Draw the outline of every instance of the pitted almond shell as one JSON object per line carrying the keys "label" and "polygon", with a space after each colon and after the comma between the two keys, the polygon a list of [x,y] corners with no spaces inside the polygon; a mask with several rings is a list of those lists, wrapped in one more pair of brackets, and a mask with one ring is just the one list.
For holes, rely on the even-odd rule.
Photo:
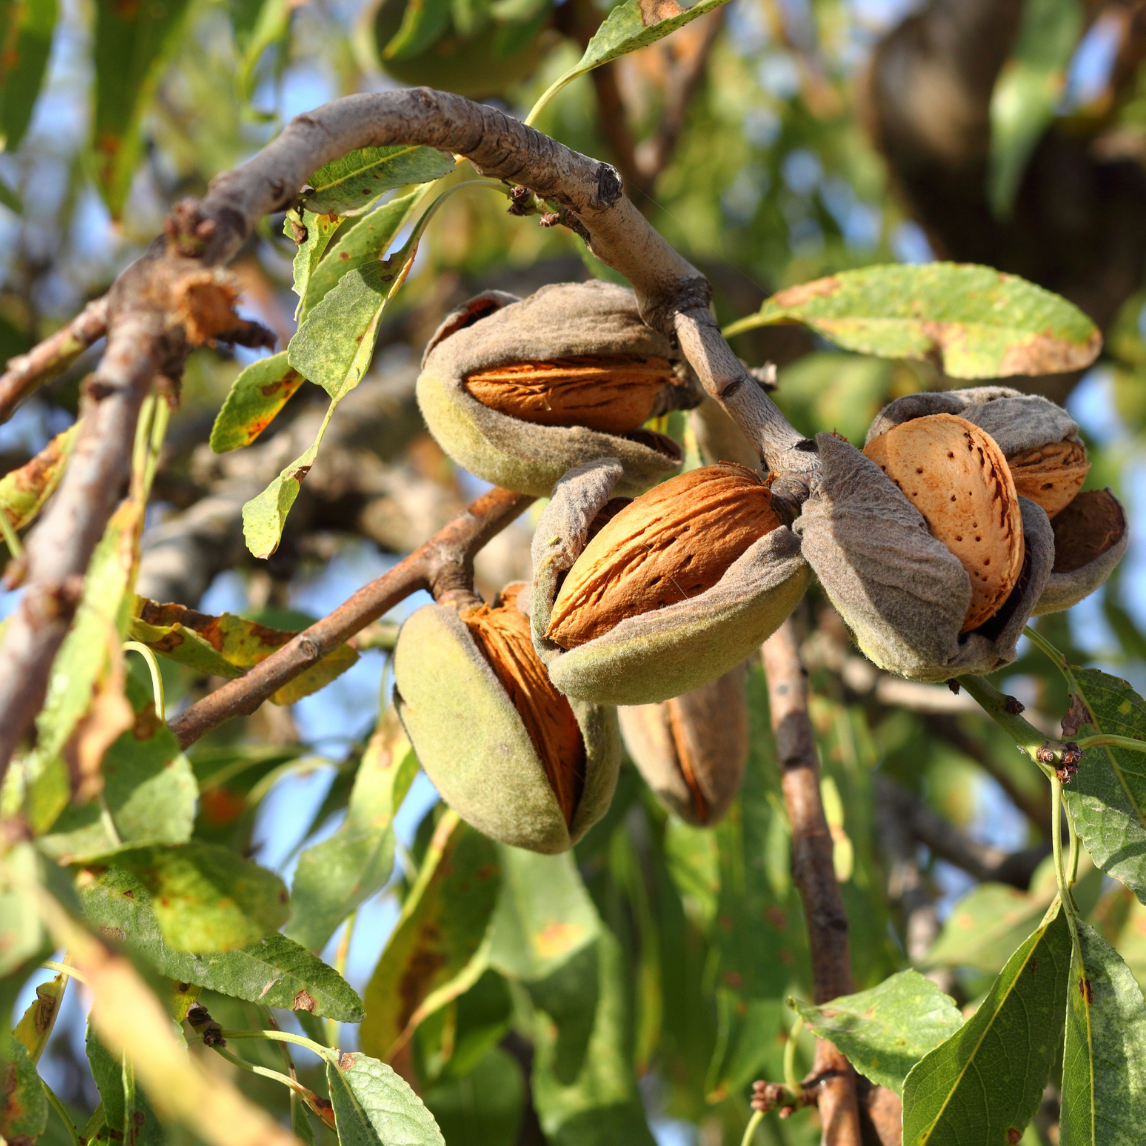
{"label": "pitted almond shell", "polygon": [[1090,468],[1085,446],[1080,442],[1067,439],[1062,441],[1021,451],[1007,459],[1018,494],[1039,504],[1052,519],[1071,503],[1081,489]]}
{"label": "pitted almond shell", "polygon": [[460,614],[469,632],[520,716],[539,757],[567,824],[572,825],[584,785],[585,765],[585,747],[581,732],[569,702],[551,683],[546,670],[533,647],[529,621],[516,606],[516,591],[524,586],[516,584],[506,587],[493,607],[483,605]]}
{"label": "pitted almond shell", "polygon": [[905,422],[870,442],[863,450],[899,487],[924,518],[932,535],[957,557],[971,579],[972,598],[961,632],[975,630],[1000,609],[1019,579],[1024,557],[1022,518],[1014,482],[1002,451],[988,434],[962,417],[939,413]]}
{"label": "pitted almond shell", "polygon": [[606,433],[623,434],[640,427],[652,414],[663,387],[678,382],[671,363],[667,358],[621,354],[565,357],[546,361],[511,363],[473,372],[465,377],[465,388],[483,405],[520,420],[550,426],[583,426]]}
{"label": "pitted almond shell", "polygon": [[732,462],[703,467],[671,479],[638,498],[615,515],[587,545],[569,571],[554,603],[546,637],[563,648],[572,649],[608,632],[623,620],[696,597],[716,585],[727,570],[753,543],[782,524],[773,507],[770,487],[753,472]]}

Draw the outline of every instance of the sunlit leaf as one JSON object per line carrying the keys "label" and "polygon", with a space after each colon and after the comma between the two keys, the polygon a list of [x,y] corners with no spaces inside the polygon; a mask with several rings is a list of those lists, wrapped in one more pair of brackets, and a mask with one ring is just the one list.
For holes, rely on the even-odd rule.
{"label": "sunlit leaf", "polygon": [[257,360],[244,368],[236,378],[217,416],[211,432],[210,447],[216,453],[223,453],[243,447],[256,440],[303,383],[304,378],[288,364],[286,350],[269,357]]}
{"label": "sunlit leaf", "polygon": [[1065,913],[1056,905],[1052,918],[1045,920],[1011,957],[974,1015],[950,1038],[923,1058],[908,1074],[903,1091],[903,1146],[957,1146],[962,1143],[1017,1142],[1039,1103],[1056,1058],[1062,1035],[1072,943]]}
{"label": "sunlit leaf", "polygon": [[[449,984],[456,984],[456,995],[477,980],[485,966],[471,964],[487,933],[502,881],[495,843],[460,821],[454,813],[447,813],[438,825],[419,872],[418,881],[407,896],[401,916],[380,957],[365,993],[367,1017],[360,1030],[361,1045],[380,1058],[389,1058],[399,1040],[430,1011],[426,999]],[[461,976],[469,969],[468,981]]]}
{"label": "sunlit leaf", "polygon": [[292,888],[291,916],[286,933],[308,948],[321,950],[340,923],[359,905],[383,888],[391,873],[394,853],[393,820],[419,767],[412,747],[391,706],[380,722],[362,757],[343,824],[334,835],[301,853]]}
{"label": "sunlit leaf", "polygon": [[276,932],[240,948],[196,955],[175,949],[166,941],[153,908],[152,897],[137,875],[121,869],[109,868],[80,883],[80,898],[86,918],[120,938],[161,974],[177,982],[190,983],[240,999],[352,1022],[360,1021],[364,1010],[355,992],[335,970],[295,942]]}
{"label": "sunlit leaf", "polygon": [[5,513],[14,530],[21,530],[33,520],[58,484],[71,449],[77,426],[73,426],[54,437],[31,461],[0,478],[0,512]]}
{"label": "sunlit leaf", "polygon": [[883,357],[932,359],[951,377],[974,379],[1023,374],[1045,374],[1080,369],[1090,364],[1101,349],[1102,339],[1091,320],[1069,301],[1021,278],[986,267],[967,264],[933,263],[924,265],[886,265],[848,271],[780,291],[765,302],[758,313],[732,324],[724,333],[728,336],[768,324],[804,323],[842,348]]}
{"label": "sunlit leaf", "polygon": [[69,977],[62,972],[51,979],[36,986],[36,996],[21,1018],[13,1033],[25,1046],[33,1063],[37,1063],[52,1034]]}
{"label": "sunlit leaf", "polygon": [[[177,604],[161,604],[136,596],[129,632],[132,639],[144,643],[160,655],[206,674],[235,678],[298,635],[293,631],[275,629],[226,612],[218,617],[201,613]],[[271,700],[278,704],[291,704],[325,686],[356,663],[359,654],[350,645],[342,645],[273,694]]]}
{"label": "sunlit leaf", "polygon": [[[1075,778],[1064,790],[1065,802],[1084,846],[1100,868],[1129,886],[1142,902],[1146,903],[1146,753],[1119,748],[1101,747],[1085,751]],[[1123,680],[1095,670],[1067,668],[1070,691],[1081,698],[1092,719],[1087,723],[1098,733],[1146,740],[1146,702]]]}
{"label": "sunlit leaf", "polygon": [[1063,1068],[1060,1146],[1122,1146],[1139,1140],[1146,1121],[1146,1058],[1142,1057],[1146,1040],[1146,1008],[1141,990],[1119,953],[1081,920],[1077,921],[1078,947],[1072,950]]}
{"label": "sunlit leaf", "polygon": [[526,122],[533,123],[541,109],[563,88],[580,76],[609,61],[652,44],[693,20],[721,6],[727,0],[701,0],[685,10],[673,0],[623,0],[612,9],[587,46],[580,61],[554,81],[533,107]]}
{"label": "sunlit leaf", "polygon": [[364,1054],[348,1052],[326,1063],[326,1072],[340,1146],[445,1146],[444,1140],[432,1116],[415,1093],[389,1066]]}
{"label": "sunlit leaf", "polygon": [[[42,953],[47,939],[42,927],[34,890],[37,878],[37,860],[35,850],[29,842],[24,841],[9,849],[0,862],[0,977],[6,977],[16,972],[21,966]],[[0,1022],[8,1021],[5,1015],[0,1017]]]}
{"label": "sunlit leaf", "polygon": [[357,150],[321,168],[309,180],[312,189],[304,194],[305,205],[312,212],[341,215],[360,213],[387,191],[406,184],[430,182],[452,172],[456,164],[452,156],[430,147],[406,145],[390,146]]}
{"label": "sunlit leaf", "polygon": [[226,848],[193,842],[179,847],[134,849],[115,856],[115,867],[131,874],[148,896],[150,906],[165,941],[174,950],[198,953],[227,950],[247,945],[276,931],[287,919],[287,891],[277,876]]}
{"label": "sunlit leaf", "polygon": [[874,1082],[902,1094],[904,1078],[920,1059],[954,1034],[963,1024],[963,1019],[953,1000],[915,970],[908,970],[891,976],[877,987],[816,1006],[792,999],[790,1003],[814,1033],[833,1042],[858,1071]]}
{"label": "sunlit leaf", "polygon": [[303,209],[300,216],[293,212],[289,213],[284,223],[284,230],[288,236],[293,236],[296,229],[301,229],[302,237],[298,244],[293,265],[293,292],[300,297],[294,316],[299,322],[308,308],[307,299],[309,281],[341,222],[341,217],[335,214],[322,214]]}

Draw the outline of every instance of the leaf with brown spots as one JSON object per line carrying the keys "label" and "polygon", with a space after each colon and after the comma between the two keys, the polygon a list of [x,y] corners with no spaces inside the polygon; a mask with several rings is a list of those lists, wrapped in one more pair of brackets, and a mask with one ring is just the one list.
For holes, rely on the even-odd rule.
{"label": "leaf with brown spots", "polygon": [[56,487],[63,472],[74,441],[77,426],[73,426],[54,437],[37,455],[24,465],[0,478],[0,512],[5,513],[13,530],[19,530],[31,523]]}
{"label": "leaf with brown spots", "polygon": [[224,453],[249,445],[257,439],[303,383],[304,377],[289,366],[286,350],[251,363],[236,377],[211,429],[210,446],[215,453]]}
{"label": "leaf with brown spots", "polygon": [[933,263],[919,266],[887,265],[846,272],[778,292],[764,303],[759,312],[732,324],[724,332],[728,337],[760,326],[801,322],[844,349],[890,358],[932,359],[949,377],[983,378],[1067,372],[1088,366],[1101,350],[1102,338],[1090,319],[1066,299],[1013,275],[971,264]]}
{"label": "leaf with brown spots", "polygon": [[340,1146],[444,1146],[445,1142],[432,1116],[408,1084],[387,1065],[362,1053],[344,1053],[335,1060],[331,1054],[326,1057],[326,1072],[338,1139]]}
{"label": "leaf with brown spots", "polygon": [[455,813],[447,812],[439,823],[416,882],[404,902],[402,914],[383,951],[365,992],[367,1017],[360,1031],[361,1045],[368,1052],[386,1060],[402,1046],[414,1028],[434,1009],[470,986],[484,969],[485,959],[476,957],[488,930],[501,883],[497,849],[493,842],[459,820]]}
{"label": "leaf with brown spots", "polygon": [[10,1145],[15,1139],[24,1138],[30,1143],[45,1131],[47,1120],[47,1100],[35,1067],[24,1044],[17,1039],[5,1039],[6,1049],[0,1051],[0,1085],[3,1089],[0,1098],[0,1134]]}
{"label": "leaf with brown spots", "polygon": [[[158,654],[204,674],[236,678],[297,636],[295,631],[277,629],[231,614],[216,616],[201,613],[173,603],[163,604],[136,596],[129,631],[131,639],[144,643]],[[276,704],[291,704],[325,686],[352,666],[358,659],[357,650],[343,644],[271,696]]]}
{"label": "leaf with brown spots", "polygon": [[24,1044],[33,1063],[38,1061],[52,1033],[69,976],[62,972],[52,979],[36,986],[36,998],[29,1006],[14,1030],[15,1037]]}

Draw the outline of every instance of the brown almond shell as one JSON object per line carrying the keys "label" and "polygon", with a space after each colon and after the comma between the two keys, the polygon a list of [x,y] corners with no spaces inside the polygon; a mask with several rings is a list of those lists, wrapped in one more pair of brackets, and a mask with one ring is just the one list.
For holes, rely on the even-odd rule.
{"label": "brown almond shell", "polygon": [[725,675],[678,697],[656,704],[618,708],[623,743],[633,761],[659,802],[673,815],[699,828],[714,825],[723,818],[740,788],[748,753],[749,737],[746,665],[742,663]]}
{"label": "brown almond shell", "polygon": [[584,743],[584,774],[572,821],[568,823],[525,722],[456,609],[433,603],[414,612],[403,624],[394,653],[394,703],[421,765],[444,799],[468,823],[490,837],[510,845],[551,855],[568,849],[607,811],[615,787],[622,750],[615,709],[569,700]]}
{"label": "brown almond shell", "polygon": [[[495,291],[478,296],[446,318],[427,346],[417,384],[417,399],[428,428],[448,455],[478,477],[517,492],[546,497],[555,482],[571,467],[602,456],[617,457],[623,466],[617,493],[636,494],[678,470],[683,456],[677,444],[664,435],[636,428],[613,433],[620,424],[696,405],[704,396],[697,380],[667,338],[642,323],[632,291],[614,284],[597,282],[550,284],[523,300]],[[541,363],[550,376],[535,394],[516,395],[527,416],[518,417],[478,400],[476,392],[490,399],[497,387],[490,381],[528,363]],[[584,425],[544,424],[567,419],[546,415],[546,408],[562,401],[553,399],[555,378],[563,370],[571,388],[567,395],[571,407],[587,411]],[[607,372],[595,370],[595,363],[628,360],[629,368],[616,372],[614,390],[623,397],[613,414],[600,415],[609,404]]]}
{"label": "brown almond shell", "polygon": [[962,674],[991,672],[1015,660],[1017,642],[1049,578],[1054,559],[1054,540],[1049,519],[1037,504],[1019,497],[1025,555],[1021,576],[1000,610],[984,624],[971,632],[961,632],[972,598],[970,577],[955,554],[931,534],[923,515],[875,463],[847,442],[821,432],[816,439],[822,466],[822,478],[793,527],[802,539],[802,551],[865,654],[879,667],[910,679],[939,682]]}
{"label": "brown almond shell", "polygon": [[532,551],[534,578],[531,610],[534,643],[555,685],[568,696],[603,704],[634,705],[659,702],[695,689],[732,670],[781,624],[802,597],[811,577],[796,534],[785,525],[769,531],[732,563],[715,585],[696,596],[622,620],[606,632],[568,651],[547,637],[560,580],[585,549],[591,525],[622,475],[621,463],[612,457],[577,466],[558,482],[536,528]]}

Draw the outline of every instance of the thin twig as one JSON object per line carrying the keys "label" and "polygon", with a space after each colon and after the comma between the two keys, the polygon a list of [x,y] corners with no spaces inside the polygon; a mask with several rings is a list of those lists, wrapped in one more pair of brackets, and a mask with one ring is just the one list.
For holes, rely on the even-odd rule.
{"label": "thin twig", "polygon": [[533,498],[496,488],[477,500],[466,511],[399,564],[352,595],[342,606],[295,637],[240,678],[232,680],[174,718],[170,725],[185,748],[231,717],[250,714],[277,690],[404,599],[420,589],[429,589],[437,599],[449,599],[450,594],[472,591],[472,565],[474,554],[529,506]]}
{"label": "thin twig", "polygon": [[0,423],[7,421],[21,401],[42,384],[62,371],[107,332],[108,300],[105,296],[91,302],[69,323],[25,354],[9,359],[0,381]]}
{"label": "thin twig", "polygon": [[[781,771],[782,787],[792,833],[792,874],[803,902],[811,956],[815,1002],[824,1003],[854,990],[848,943],[848,924],[833,865],[833,844],[820,796],[818,755],[809,711],[806,678],[792,621],[788,620],[763,644],[763,660],[768,682],[770,714]],[[861,1134],[854,1072],[844,1056],[827,1040],[817,1039],[813,1074],[820,1078],[818,1104],[824,1128],[823,1146],[860,1146]]]}

